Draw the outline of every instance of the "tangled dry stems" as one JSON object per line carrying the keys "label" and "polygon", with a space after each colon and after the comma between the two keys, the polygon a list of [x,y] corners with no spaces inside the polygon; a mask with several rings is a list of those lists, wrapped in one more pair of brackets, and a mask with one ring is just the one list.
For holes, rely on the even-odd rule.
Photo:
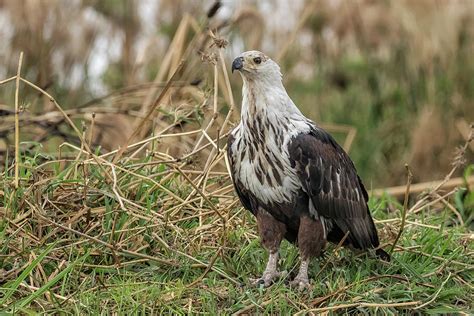
{"label": "tangled dry stems", "polygon": [[[14,268],[3,272],[2,282],[13,280],[40,255],[26,250],[43,245],[51,245],[47,255],[33,270],[28,282],[21,284],[29,291],[36,291],[60,273],[70,260],[71,251],[82,254],[87,253],[94,259],[80,265],[85,272],[92,267],[112,267],[117,269],[143,262],[154,262],[163,272],[172,267],[179,267],[183,261],[191,263],[193,267],[203,269],[202,275],[185,286],[190,287],[197,286],[211,270],[236,285],[243,281],[214,265],[217,259],[226,260],[228,230],[249,225],[242,214],[243,210],[235,196],[228,173],[221,167],[226,165],[225,146],[221,140],[228,132],[229,115],[220,127],[214,114],[205,128],[186,132],[167,133],[169,126],[160,131],[156,135],[106,154],[96,154],[86,140],[86,133],[81,133],[53,97],[47,94],[81,141],[79,146],[63,142],[62,148],[68,148],[75,158],[63,159],[50,159],[38,165],[27,166],[26,161],[16,161],[13,167],[24,168],[23,177],[18,179],[19,188],[4,182],[5,188],[0,193],[9,206],[1,210],[7,221],[8,251],[9,255],[2,260]],[[337,292],[308,304],[306,311],[317,312],[328,311],[358,306],[424,307],[431,302],[416,301],[385,304],[353,303],[329,307],[318,307]],[[455,211],[447,200],[457,191],[440,192],[441,184],[417,201],[410,209],[405,208],[407,214],[415,214],[430,206],[441,204]],[[160,140],[166,138],[189,137],[194,136],[195,145],[191,152],[178,156],[171,155],[168,150],[158,150]],[[402,233],[404,217],[378,223],[382,231],[392,232],[385,236],[385,243],[391,244],[395,251],[417,251],[396,246],[399,236],[394,239],[394,230]],[[206,263],[199,259],[198,253],[203,249],[215,249],[215,256]],[[194,161],[205,148],[211,148],[206,164],[197,165]],[[49,294],[62,301],[73,300],[75,292],[64,298],[52,288]],[[46,266],[53,261],[61,263],[53,273],[46,273]],[[217,62],[214,66],[214,91],[218,91],[217,77],[219,69]],[[214,113],[218,113],[217,94],[213,94]],[[209,137],[209,130],[221,129],[215,138]],[[456,166],[444,181],[449,180],[462,159],[458,157]],[[470,269],[474,268],[461,262],[451,261],[451,263]],[[258,238],[249,229],[245,238],[251,239]],[[22,82],[45,93],[29,81],[21,78]],[[425,225],[414,221],[407,221],[405,225]],[[223,62],[220,71],[227,73]],[[330,256],[337,255],[338,246]],[[353,284],[337,291],[345,291]],[[460,151],[465,152],[469,142]],[[446,259],[433,257],[434,261]],[[442,227],[431,227],[438,230]]]}
{"label": "tangled dry stems", "polygon": [[[74,302],[75,291],[71,291],[67,296],[61,295],[59,286],[53,285],[44,296],[39,292],[44,286],[72,269],[79,269],[79,278],[95,267],[118,269],[143,263],[153,264],[161,274],[185,264],[191,265],[193,269],[202,269],[202,274],[184,286],[188,288],[197,287],[211,271],[238,286],[243,282],[231,272],[215,266],[217,260],[224,262],[232,247],[228,246],[228,238],[232,230],[243,227],[243,238],[250,240],[257,238],[243,214],[244,210],[233,193],[225,153],[225,139],[232,125],[235,106],[222,52],[223,42],[213,34],[208,34],[214,42],[211,61],[213,77],[212,94],[200,106],[212,104],[205,127],[184,131],[175,131],[176,121],[153,132],[154,136],[135,139],[154,122],[158,121],[156,108],[160,107],[170,88],[177,86],[176,75],[187,60],[168,68],[170,76],[167,82],[155,81],[146,111],[137,112],[137,124],[133,133],[120,149],[106,153],[99,153],[91,141],[94,130],[94,117],[90,123],[90,129],[81,131],[70,117],[75,113],[93,113],[99,109],[92,107],[65,111],[50,94],[19,75],[21,66],[17,75],[0,83],[5,84],[15,79],[18,88],[20,81],[45,95],[58,110],[43,117],[50,122],[66,122],[75,133],[69,137],[79,142],[64,142],[58,149],[59,154],[43,161],[20,156],[20,142],[16,141],[17,158],[4,172],[4,188],[0,193],[5,206],[0,209],[6,221],[7,255],[1,259],[9,270],[2,270],[1,283],[12,281],[20,277],[27,267],[32,267],[29,276],[19,284],[27,294],[9,292],[2,300],[3,308],[13,301],[8,297],[38,293],[34,298],[53,305],[52,297],[62,302]],[[439,185],[418,199],[410,209],[406,203],[403,217],[377,222],[383,234],[384,246],[391,245],[394,251],[418,252],[440,262],[440,266],[452,264],[471,270],[473,265],[426,254],[417,250],[395,245],[405,226],[428,226],[417,221],[405,220],[407,216],[437,205],[445,206],[459,217],[449,199],[457,191],[442,192]],[[422,308],[436,299],[436,294],[428,301],[397,302],[382,304],[356,302],[331,306],[324,305],[330,298],[337,297],[357,284],[353,283],[301,307],[305,312],[325,312],[357,306],[376,307],[403,307]],[[171,146],[163,144],[164,139],[190,144],[188,152],[172,153]],[[224,119],[220,117],[220,95],[230,106]],[[212,249],[216,254],[206,262],[200,259],[199,252]],[[22,128],[20,114],[17,109],[15,130],[18,136]],[[397,275],[383,275],[358,282],[368,282],[378,278],[405,278]],[[250,303],[237,313],[245,313],[256,307]],[[327,262],[338,255],[338,246],[329,255]],[[40,253],[33,250],[48,244],[47,251]],[[462,159],[460,158],[445,181],[449,180]],[[184,114],[186,118],[192,117],[195,112],[193,108]],[[23,172],[14,172],[13,179],[9,176],[12,167]],[[77,254],[78,259],[71,264],[71,254]],[[270,304],[270,300],[262,303],[261,307]],[[164,78],[166,70],[156,78]],[[442,226],[429,227],[441,231]],[[462,149],[465,151],[473,136]],[[189,54],[180,50],[181,57]],[[34,121],[39,117],[27,119]],[[51,266],[57,267],[49,272]]]}

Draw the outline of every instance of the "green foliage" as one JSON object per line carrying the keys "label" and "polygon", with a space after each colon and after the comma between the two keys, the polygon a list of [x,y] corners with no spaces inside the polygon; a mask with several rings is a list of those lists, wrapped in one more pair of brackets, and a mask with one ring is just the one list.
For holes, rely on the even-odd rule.
{"label": "green foliage", "polygon": [[[68,165],[62,170],[56,166],[48,169],[49,178],[33,185],[34,172],[45,172],[44,167],[39,168],[40,155],[32,155],[21,168],[22,186],[16,191],[10,187],[11,173],[3,175],[4,197],[0,205],[11,211],[9,218],[28,217],[17,225],[5,217],[0,226],[0,261],[3,272],[16,271],[16,276],[6,273],[7,278],[0,287],[0,312],[90,314],[114,313],[127,314],[206,314],[243,312],[265,314],[291,314],[313,310],[351,313],[383,313],[395,315],[416,308],[423,314],[469,312],[472,308],[473,294],[472,290],[474,261],[471,255],[474,249],[471,236],[473,192],[462,188],[451,199],[466,224],[461,224],[449,208],[426,205],[423,210],[408,213],[407,224],[390,263],[381,262],[369,254],[358,254],[330,245],[321,259],[313,260],[310,270],[313,287],[311,291],[300,292],[287,286],[288,280],[295,276],[299,263],[298,249],[286,241],[282,244],[280,265],[289,275],[266,289],[253,287],[248,279],[256,277],[264,270],[268,255],[259,242],[253,217],[238,206],[228,209],[226,231],[216,214],[197,217],[195,212],[212,213],[211,208],[188,208],[173,216],[162,205],[171,197],[148,178],[159,182],[169,167],[163,164],[151,164],[150,157],[120,165],[121,169],[116,169],[118,190],[124,199],[133,199],[133,205],[125,200],[126,209],[122,210],[110,184],[102,174],[107,165],[88,165],[86,180],[79,161]],[[375,218],[382,222],[377,225],[384,245],[389,245],[399,228],[398,212],[388,210],[401,208],[401,204],[389,196],[371,199],[369,204]],[[161,183],[184,199],[193,189],[177,175]],[[102,243],[49,224],[43,217],[97,239]],[[22,205],[43,206],[42,216],[35,211],[28,215]],[[38,199],[63,206],[57,209],[34,202]],[[27,236],[34,236],[42,229],[42,242],[35,242]],[[209,177],[209,183],[221,183],[223,178]],[[154,259],[143,259],[142,254],[174,264],[165,264]],[[474,170],[471,165],[465,172],[466,178]],[[78,212],[85,213],[71,222]],[[32,279],[37,286],[28,288]],[[118,246],[114,250],[105,244]],[[123,253],[122,249],[136,252]],[[91,209],[84,212],[84,205]]]}
{"label": "green foliage", "polygon": [[[280,266],[289,274],[266,289],[253,287],[248,279],[260,276],[268,256],[260,245],[254,219],[235,199],[228,176],[207,174],[197,187],[206,189],[206,201],[177,168],[182,164],[194,181],[202,171],[192,163],[194,157],[167,164],[152,155],[161,145],[157,142],[146,144],[149,156],[134,155],[115,163],[102,157],[99,146],[93,150],[97,157],[77,151],[69,143],[70,126],[56,122],[48,99],[21,85],[20,104],[25,110],[21,116],[21,139],[35,139],[37,129],[26,132],[32,126],[52,135],[44,141],[23,142],[19,164],[20,188],[13,188],[12,138],[14,128],[12,115],[1,116],[1,138],[11,144],[0,149],[2,165],[0,183],[0,314],[232,314],[293,314],[297,313],[404,314],[473,313],[473,267],[474,193],[466,181],[474,171],[472,164],[464,170],[466,183],[446,198],[447,203],[434,203],[435,195],[412,197],[412,205],[420,201],[421,207],[408,212],[407,223],[389,263],[380,262],[370,254],[358,254],[329,245],[324,257],[312,262],[310,273],[313,283],[312,291],[302,292],[289,288],[287,283],[295,274],[299,264],[298,249],[287,241],[282,244]],[[471,101],[474,97],[474,64],[472,60],[472,35],[466,26],[455,29],[452,49],[424,60],[415,58],[416,40],[424,34],[404,34],[410,31],[398,25],[378,23],[374,29],[389,34],[392,26],[402,39],[381,42],[379,48],[389,50],[382,58],[367,43],[371,28],[360,25],[349,13],[350,24],[330,25],[341,15],[324,12],[324,0],[305,24],[304,36],[313,36],[316,48],[301,52],[292,48],[280,62],[286,79],[285,86],[297,105],[316,122],[349,124],[358,130],[350,153],[367,184],[404,183],[403,166],[414,150],[414,130],[426,108],[438,110],[442,117],[436,124],[445,132],[459,134],[453,124],[457,119],[474,120]],[[11,19],[12,40],[4,46],[13,58],[1,68],[8,74],[15,75],[18,51],[26,51],[21,75],[50,93],[66,109],[81,110],[81,103],[107,110],[121,110],[124,115],[141,113],[152,82],[164,63],[168,47],[187,11],[194,17],[204,16],[199,1],[160,1],[155,29],[147,39],[143,26],[148,25],[137,9],[142,2],[105,0],[18,5],[14,0],[5,4],[5,15]],[[198,17],[174,44],[172,59],[180,60],[182,51],[189,51],[184,69],[177,82],[194,91],[193,97],[180,98],[170,94],[159,108],[160,120],[173,123],[169,133],[194,123],[200,127],[205,124],[213,95],[212,65],[205,66],[198,59],[212,56],[214,47],[200,38],[208,29],[194,38],[196,28],[208,23]],[[388,194],[369,201],[385,249],[389,249],[400,228],[401,202]],[[90,57],[101,43],[118,44],[119,56],[112,60],[115,48],[101,56],[107,64],[105,73],[91,81],[88,72]],[[342,48],[334,55],[319,44],[327,28],[340,31],[334,40],[343,47],[348,33],[354,32],[354,41],[347,53]],[[245,24],[253,24],[252,9],[243,12],[251,19],[228,21],[229,37],[239,45],[245,41]],[[12,81],[3,85],[0,97],[8,107],[14,103],[15,86]],[[229,108],[221,85],[218,94],[219,127]],[[296,71],[314,59],[314,74],[304,81]],[[122,89],[85,104],[96,95],[95,83],[109,90]],[[387,18],[404,15],[387,2]],[[72,111],[68,113],[78,126],[86,115]],[[57,146],[62,143],[62,149],[67,161],[58,161]],[[440,160],[436,153],[422,157],[432,161]],[[265,38],[275,39],[280,34],[271,30]],[[192,115],[178,109],[188,106]],[[192,42],[200,44],[188,50],[187,45]],[[440,24],[433,13],[432,24]],[[277,57],[278,50],[265,53]],[[451,152],[453,145],[439,150]],[[291,46],[298,48],[297,37]],[[433,167],[428,174],[440,171]],[[356,15],[366,11],[357,9]],[[342,142],[342,135],[334,135]]]}

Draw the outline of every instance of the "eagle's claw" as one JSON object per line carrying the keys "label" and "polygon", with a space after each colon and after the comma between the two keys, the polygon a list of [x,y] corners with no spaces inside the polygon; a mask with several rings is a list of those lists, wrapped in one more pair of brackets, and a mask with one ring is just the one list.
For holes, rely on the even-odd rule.
{"label": "eagle's claw", "polygon": [[308,278],[301,278],[297,276],[294,280],[290,282],[290,286],[293,287],[298,287],[299,291],[307,290],[311,290],[312,288],[309,282]]}
{"label": "eagle's claw", "polygon": [[265,288],[270,286],[273,282],[275,280],[287,274],[287,271],[265,271],[262,276],[262,277],[255,279],[249,279],[252,285],[261,286],[262,284]]}

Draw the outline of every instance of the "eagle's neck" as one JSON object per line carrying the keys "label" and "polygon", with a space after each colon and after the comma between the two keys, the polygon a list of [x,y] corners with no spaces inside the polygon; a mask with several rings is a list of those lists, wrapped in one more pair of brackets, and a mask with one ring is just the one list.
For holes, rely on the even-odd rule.
{"label": "eagle's neck", "polygon": [[305,119],[300,111],[289,97],[282,83],[281,78],[264,78],[257,79],[249,78],[244,78],[243,83],[243,96],[241,114],[242,123],[247,123],[251,125],[253,121],[260,119],[265,118],[276,124],[281,123],[278,121],[286,121],[290,118],[295,119]]}

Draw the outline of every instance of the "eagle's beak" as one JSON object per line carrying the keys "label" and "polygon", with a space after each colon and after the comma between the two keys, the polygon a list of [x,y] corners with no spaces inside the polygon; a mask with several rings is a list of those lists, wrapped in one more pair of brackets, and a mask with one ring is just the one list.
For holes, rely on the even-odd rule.
{"label": "eagle's beak", "polygon": [[234,70],[239,70],[243,68],[244,58],[242,57],[239,57],[235,58],[232,64],[232,72],[234,72]]}

